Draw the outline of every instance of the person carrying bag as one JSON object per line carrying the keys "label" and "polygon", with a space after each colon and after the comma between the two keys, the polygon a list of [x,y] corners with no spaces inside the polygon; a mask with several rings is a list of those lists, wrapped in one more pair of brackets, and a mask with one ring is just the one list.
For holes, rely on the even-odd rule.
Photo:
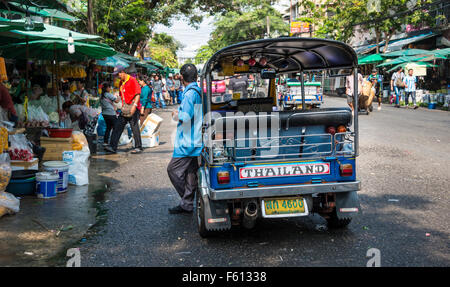
{"label": "person carrying bag", "polygon": [[135,154],[143,152],[139,123],[141,105],[140,104],[140,98],[141,88],[136,79],[125,72],[123,67],[120,67],[115,69],[115,74],[117,74],[122,81],[122,85],[120,87],[120,95],[122,99],[122,108],[115,127],[114,127],[110,142],[110,146],[105,147],[105,150],[112,153],[116,153],[119,141],[125,127],[128,122],[130,124],[133,135],[135,144],[135,148],[131,153]]}

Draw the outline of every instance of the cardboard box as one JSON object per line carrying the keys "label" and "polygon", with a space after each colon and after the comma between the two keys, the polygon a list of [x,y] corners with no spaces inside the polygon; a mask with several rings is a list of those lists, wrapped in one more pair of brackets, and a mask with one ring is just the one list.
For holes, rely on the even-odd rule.
{"label": "cardboard box", "polygon": [[157,132],[149,136],[140,136],[142,137],[143,147],[154,147],[159,146],[160,138],[160,133],[158,130]]}
{"label": "cardboard box", "polygon": [[38,170],[38,163],[39,163],[37,158],[34,158],[34,159],[30,161],[12,160],[11,161],[11,167],[12,171],[21,170]]}
{"label": "cardboard box", "polygon": [[149,115],[141,126],[140,128],[141,134],[146,126],[147,128],[149,133],[152,134],[156,133],[159,129],[163,121],[163,119],[157,115],[152,113],[152,114]]}
{"label": "cardboard box", "polygon": [[69,138],[59,138],[41,137],[40,139],[42,147],[46,148],[43,158],[44,161],[53,160],[61,161],[62,159],[62,154],[64,151],[68,151],[72,150],[72,145],[73,141],[71,137]]}

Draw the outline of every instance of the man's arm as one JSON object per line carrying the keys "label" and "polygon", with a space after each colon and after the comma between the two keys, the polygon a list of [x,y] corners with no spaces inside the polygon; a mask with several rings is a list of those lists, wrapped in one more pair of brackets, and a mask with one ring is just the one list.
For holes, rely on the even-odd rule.
{"label": "man's arm", "polygon": [[138,104],[140,100],[140,94],[137,94],[134,99],[133,101],[133,105],[131,109],[131,115],[134,115],[135,111],[136,112],[138,105]]}

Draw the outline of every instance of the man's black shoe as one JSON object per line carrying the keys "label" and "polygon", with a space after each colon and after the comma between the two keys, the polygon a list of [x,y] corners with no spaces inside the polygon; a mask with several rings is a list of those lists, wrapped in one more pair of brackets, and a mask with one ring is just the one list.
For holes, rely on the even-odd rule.
{"label": "man's black shoe", "polygon": [[117,153],[112,147],[108,146],[107,146],[103,148],[105,149],[105,150],[111,153]]}
{"label": "man's black shoe", "polygon": [[170,214],[176,214],[187,213],[191,213],[194,211],[189,211],[182,208],[182,207],[178,205],[176,206],[168,209]]}

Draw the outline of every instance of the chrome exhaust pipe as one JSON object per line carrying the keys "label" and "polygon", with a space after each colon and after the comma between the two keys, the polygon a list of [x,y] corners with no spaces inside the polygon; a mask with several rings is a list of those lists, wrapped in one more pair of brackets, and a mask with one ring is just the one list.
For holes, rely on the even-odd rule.
{"label": "chrome exhaust pipe", "polygon": [[258,205],[256,201],[252,200],[247,202],[244,209],[243,224],[244,227],[248,229],[252,229],[255,225],[258,214]]}

